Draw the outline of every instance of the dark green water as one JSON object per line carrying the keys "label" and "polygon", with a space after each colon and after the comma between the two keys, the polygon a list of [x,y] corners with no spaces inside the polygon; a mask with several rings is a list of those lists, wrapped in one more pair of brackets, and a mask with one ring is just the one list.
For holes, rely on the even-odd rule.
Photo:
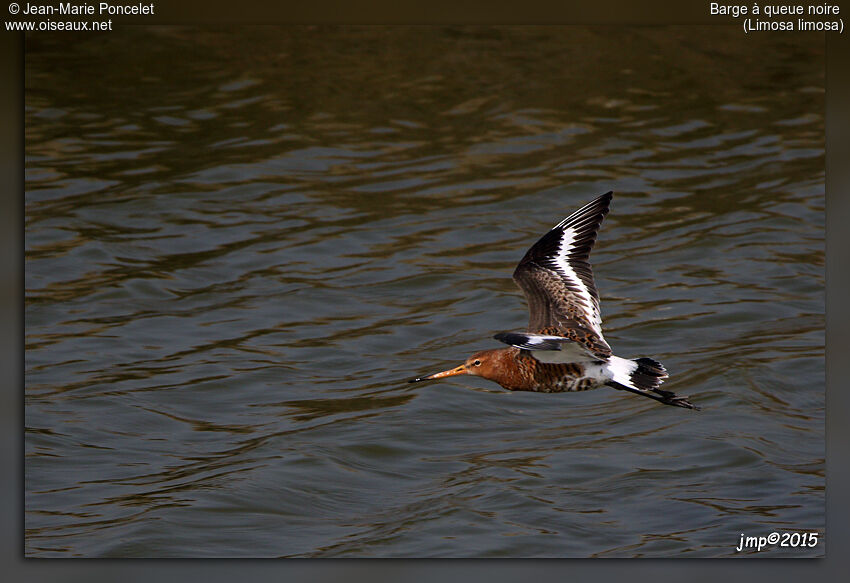
{"label": "dark green water", "polygon": [[[200,30],[126,27],[107,35],[29,35],[26,62],[26,379],[25,554],[34,557],[368,556],[372,557],[733,556],[741,535],[817,531],[822,539],[816,548],[763,550],[755,556],[821,556],[824,552],[824,58],[822,35],[745,35],[737,28],[422,27],[394,28],[266,27]],[[605,335],[618,355],[659,358],[672,373],[667,386],[704,407],[699,414],[610,390],[568,394],[511,394],[478,378],[408,386],[406,378],[456,365],[474,350],[499,346],[492,333],[525,327],[525,302],[509,276],[528,246],[565,215],[607,189],[616,194],[592,258],[602,299]]]}

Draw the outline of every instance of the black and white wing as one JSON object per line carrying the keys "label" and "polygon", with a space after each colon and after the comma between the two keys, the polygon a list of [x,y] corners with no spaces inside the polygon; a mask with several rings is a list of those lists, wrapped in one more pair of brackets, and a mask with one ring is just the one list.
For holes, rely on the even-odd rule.
{"label": "black and white wing", "polygon": [[506,344],[530,351],[531,355],[539,361],[546,363],[567,363],[605,360],[611,356],[611,351],[604,342],[600,343],[598,338],[594,333],[587,331],[583,334],[579,327],[567,329],[567,336],[511,332],[503,332],[496,334],[494,338]]}
{"label": "black and white wing", "polygon": [[587,204],[559,223],[530,248],[518,265],[513,275],[515,281],[525,294],[530,314],[528,331],[532,333],[567,337],[584,345],[593,353],[601,357],[612,354],[602,334],[602,322],[599,298],[588,259],[600,226],[607,212],[614,193],[608,192]]}

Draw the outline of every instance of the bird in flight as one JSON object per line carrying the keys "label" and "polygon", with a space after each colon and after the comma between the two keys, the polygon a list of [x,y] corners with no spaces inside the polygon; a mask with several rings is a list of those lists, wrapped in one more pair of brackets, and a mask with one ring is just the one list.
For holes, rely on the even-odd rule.
{"label": "bird in flight", "polygon": [[408,382],[434,380],[460,375],[475,375],[496,382],[506,389],[514,391],[557,392],[581,391],[607,386],[656,400],[663,404],[698,410],[687,398],[659,388],[668,375],[662,363],[650,358],[627,359],[615,356],[603,336],[599,296],[588,259],[602,221],[608,212],[613,193],[609,192],[598,197],[560,222],[530,248],[514,270],[513,278],[526,297],[530,315],[527,332],[500,332],[493,337],[510,347],[476,352],[458,367],[413,379]]}

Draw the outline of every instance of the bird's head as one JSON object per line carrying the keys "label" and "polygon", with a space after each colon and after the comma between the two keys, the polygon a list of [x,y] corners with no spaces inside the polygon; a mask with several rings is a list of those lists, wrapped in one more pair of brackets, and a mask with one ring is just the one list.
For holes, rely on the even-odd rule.
{"label": "bird's head", "polygon": [[461,365],[448,370],[412,379],[408,383],[439,379],[459,375],[475,375],[494,381],[504,386],[511,372],[509,362],[511,350],[503,348],[477,352],[472,355]]}

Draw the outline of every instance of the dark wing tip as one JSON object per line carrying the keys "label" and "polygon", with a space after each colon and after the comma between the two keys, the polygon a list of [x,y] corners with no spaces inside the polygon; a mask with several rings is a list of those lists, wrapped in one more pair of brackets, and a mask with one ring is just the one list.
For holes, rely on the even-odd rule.
{"label": "dark wing tip", "polygon": [[595,231],[599,227],[604,217],[608,214],[610,205],[613,198],[613,191],[609,191],[604,194],[600,195],[571,214],[558,224],[555,228],[567,228],[574,225],[585,222],[589,219],[595,219]]}
{"label": "dark wing tip", "polygon": [[528,350],[561,350],[561,344],[567,339],[558,339],[536,334],[528,334],[509,332],[501,332],[494,335],[494,339],[509,345]]}
{"label": "dark wing tip", "polygon": [[525,334],[510,332],[501,332],[494,335],[493,338],[505,344],[513,346],[520,346],[527,345],[529,341],[529,337]]}
{"label": "dark wing tip", "polygon": [[609,210],[609,204],[613,197],[613,191],[609,191],[588,203],[564,219],[539,239],[526,253],[519,263],[513,277],[519,280],[525,276],[522,268],[530,262],[545,268],[552,268],[553,260],[559,254],[565,231],[572,229],[574,234],[569,253],[569,260],[573,269],[587,287],[590,294],[595,297],[596,292],[591,269],[588,263],[589,255],[595,243],[598,230]]}

